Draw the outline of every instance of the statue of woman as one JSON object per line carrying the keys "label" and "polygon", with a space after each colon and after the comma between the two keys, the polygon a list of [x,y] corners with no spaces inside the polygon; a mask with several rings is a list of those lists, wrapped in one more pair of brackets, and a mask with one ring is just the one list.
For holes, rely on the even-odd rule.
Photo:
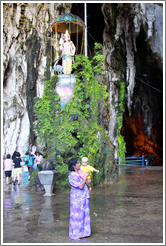
{"label": "statue of woman", "polygon": [[68,30],[66,30],[64,35],[64,39],[66,40],[63,40],[62,36],[59,43],[60,47],[60,50],[62,54],[62,59],[63,73],[66,74],[71,74],[72,62],[74,62],[75,47],[74,43],[70,40],[70,36]]}

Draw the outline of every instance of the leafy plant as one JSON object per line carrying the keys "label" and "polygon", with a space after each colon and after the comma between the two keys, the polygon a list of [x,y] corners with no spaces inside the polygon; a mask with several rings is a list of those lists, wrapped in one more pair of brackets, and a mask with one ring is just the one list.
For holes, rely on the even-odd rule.
{"label": "leafy plant", "polygon": [[59,112],[61,111],[60,104],[60,99],[58,94],[57,93],[55,88],[58,81],[58,77],[54,75],[51,79],[45,82],[45,87],[44,92],[41,98],[37,98],[37,100],[35,104],[34,113],[35,111],[36,120],[34,123],[35,131],[37,135],[38,135],[40,140],[46,147],[46,151],[45,155],[48,156],[51,154],[52,150],[52,138],[53,136],[57,136],[58,132],[57,131],[56,126],[59,122]]}
{"label": "leafy plant", "polygon": [[[51,158],[57,157],[56,170],[60,172],[60,176],[57,183],[58,187],[62,189],[68,187],[68,160],[72,157],[77,157],[80,161],[83,156],[88,156],[89,160],[89,164],[100,170],[100,173],[92,175],[92,184],[100,184],[103,179],[108,175],[110,167],[112,164],[112,160],[108,157],[112,151],[108,140],[108,136],[106,131],[102,124],[102,113],[108,106],[108,94],[105,82],[104,65],[102,51],[102,45],[95,43],[95,57],[90,61],[89,58],[83,55],[78,55],[75,57],[75,61],[73,65],[73,70],[76,75],[76,81],[73,99],[67,103],[62,110],[60,106],[60,99],[55,89],[58,78],[57,76],[53,76],[50,81],[46,81],[44,93],[40,99],[37,99],[35,106],[35,116],[36,114],[35,130],[45,147],[45,154],[47,158]],[[73,121],[70,116],[74,114],[78,114],[78,120]],[[107,144],[107,154],[103,150]]]}
{"label": "leafy plant", "polygon": [[124,138],[121,134],[120,132],[123,124],[123,114],[125,110],[124,108],[124,104],[125,88],[125,82],[121,82],[120,85],[120,100],[119,107],[120,111],[119,109],[118,124],[117,134],[118,140],[118,146],[119,144],[118,152],[118,156],[121,157],[125,157],[126,149],[126,144],[124,140]]}

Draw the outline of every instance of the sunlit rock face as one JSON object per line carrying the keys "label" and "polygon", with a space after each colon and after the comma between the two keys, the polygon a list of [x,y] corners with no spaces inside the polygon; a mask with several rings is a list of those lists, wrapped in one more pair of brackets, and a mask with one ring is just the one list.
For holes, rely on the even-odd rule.
{"label": "sunlit rock face", "polygon": [[[33,109],[35,101],[35,97],[41,97],[44,90],[44,81],[50,78],[51,46],[55,45],[51,41],[51,24],[60,13],[60,11],[62,4],[58,3],[24,3],[26,4],[18,3],[4,3],[3,6],[3,124],[3,142],[4,152],[12,154],[15,150],[20,151],[22,156],[27,150],[31,151],[31,150],[35,151],[36,147],[36,137],[33,131],[33,126],[34,118]],[[70,10],[71,4],[66,4],[67,8]]]}
{"label": "sunlit rock face", "polygon": [[[141,116],[142,124],[139,124],[140,130],[143,130],[144,138],[153,141],[154,143],[154,150],[156,142],[160,140],[162,142],[161,134],[157,141],[157,131],[162,131],[161,127],[162,117],[162,106],[163,102],[162,87],[163,82],[162,78],[163,64],[163,8],[162,4],[144,3],[117,3],[113,4],[104,3],[102,6],[102,10],[105,22],[105,27],[103,36],[105,63],[107,73],[110,85],[110,110],[109,133],[111,141],[115,144],[115,156],[117,156],[116,150],[118,149],[117,132],[118,117],[119,107],[118,107],[120,95],[119,90],[120,86],[120,82],[126,81],[126,109],[125,114],[128,118],[128,119]],[[142,143],[140,150],[137,143],[136,148],[130,155],[147,153],[144,148]],[[123,126],[123,136],[129,141],[127,130]],[[155,149],[154,153],[150,150],[149,154],[155,154]],[[139,142],[143,143],[141,137]],[[134,134],[139,134],[139,130],[138,132]]]}
{"label": "sunlit rock face", "polygon": [[[126,81],[126,110],[124,116],[126,120],[123,127],[122,135],[127,139],[125,127],[131,124],[133,117],[141,117],[142,123],[138,125],[143,128],[143,134],[148,136],[149,141],[162,141],[161,134],[155,135],[161,130],[162,114],[162,90],[163,46],[163,6],[159,3],[103,3],[101,9],[105,23],[105,27],[103,31],[103,42],[105,62],[105,67],[109,83],[109,99],[110,103],[109,120],[107,128],[110,136],[110,140],[115,147],[115,158],[117,155],[118,144],[117,137],[117,130],[119,107],[119,101],[120,95],[119,90],[121,81]],[[50,68],[51,58],[54,59],[54,54],[51,55],[52,49],[55,45],[51,40],[51,25],[56,17],[60,14],[64,4],[58,3],[4,3],[3,6],[3,107],[3,134],[4,152],[12,154],[16,150],[20,151],[22,155],[28,150],[34,150],[39,147],[38,140],[33,131],[33,123],[35,118],[33,112],[36,97],[41,97],[44,90],[44,82],[50,78],[51,74]],[[66,3],[66,7],[65,12],[71,9],[72,3]],[[159,92],[151,88],[159,88]],[[131,110],[131,114],[127,113]]]}

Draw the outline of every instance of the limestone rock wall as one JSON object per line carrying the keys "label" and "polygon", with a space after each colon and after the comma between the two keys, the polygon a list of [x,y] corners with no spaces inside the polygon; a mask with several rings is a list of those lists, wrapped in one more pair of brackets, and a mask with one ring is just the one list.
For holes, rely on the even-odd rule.
{"label": "limestone rock wall", "polygon": [[[50,78],[51,46],[54,45],[51,41],[51,24],[55,18],[59,15],[63,7],[63,3],[3,3],[3,132],[4,152],[12,154],[16,150],[20,151],[22,155],[28,150],[35,151],[38,141],[33,131],[33,123],[34,119],[33,110],[36,96],[40,97],[44,89],[44,81]],[[115,145],[115,157],[118,146],[117,139],[117,123],[119,108],[119,90],[121,81],[126,81],[126,98],[127,106],[129,111],[135,105],[144,112],[145,129],[147,129],[150,134],[155,113],[158,111],[157,106],[154,113],[154,105],[151,105],[151,99],[146,98],[144,92],[144,88],[137,83],[137,95],[133,102],[133,97],[136,84],[136,78],[139,67],[136,61],[141,50],[138,40],[138,38],[142,39],[146,45],[146,50],[149,55],[160,72],[162,73],[163,61],[163,32],[163,7],[161,3],[103,3],[102,8],[105,24],[103,32],[103,41],[106,72],[108,76],[110,97],[109,128],[110,141]],[[66,3],[66,8],[71,9],[72,3]],[[152,69],[152,61],[148,67]],[[162,84],[160,79],[157,84]],[[158,101],[157,95],[154,101]],[[149,95],[148,90],[145,94]],[[67,11],[67,9],[62,10]]]}
{"label": "limestone rock wall", "polygon": [[[33,120],[34,122],[33,108],[36,96],[40,97],[42,95],[44,88],[44,81],[50,77],[50,59],[51,45],[55,45],[51,43],[51,24],[60,13],[62,5],[61,3],[3,3],[3,136],[4,152],[12,154],[16,150],[23,154],[28,150],[32,150],[35,151],[36,145],[36,137],[33,131]],[[70,10],[71,3],[66,5]]]}
{"label": "limestone rock wall", "polygon": [[[139,101],[139,110],[143,112],[144,116],[145,130],[150,135],[154,118],[153,114],[157,114],[158,108],[157,111],[150,101],[156,101],[162,95],[156,96],[150,91],[146,92],[147,94],[137,91],[137,95],[134,96],[134,91],[136,83],[136,77],[141,64],[137,65],[136,60],[140,62],[141,58],[139,58],[141,49],[145,52],[143,60],[146,60],[148,55],[151,60],[145,64],[149,69],[148,73],[151,74],[150,67],[153,71],[152,63],[156,64],[160,73],[162,74],[163,60],[163,8],[162,4],[146,3],[104,3],[102,6],[102,10],[105,22],[105,26],[103,36],[105,64],[109,82],[110,84],[110,109],[109,132],[110,138],[117,150],[118,146],[117,137],[117,126],[119,107],[118,107],[120,95],[119,94],[120,82],[125,81],[127,89],[126,94],[126,100],[128,109],[130,112],[135,102]],[[145,47],[138,47],[139,45],[138,37],[143,40]],[[162,79],[160,79],[157,86],[162,87]],[[139,85],[140,90],[145,91],[146,90]],[[141,72],[145,71],[145,68],[140,68]],[[117,152],[115,150],[115,156],[117,156]],[[146,110],[144,106],[142,106],[146,104]],[[150,85],[152,86],[152,81]]]}

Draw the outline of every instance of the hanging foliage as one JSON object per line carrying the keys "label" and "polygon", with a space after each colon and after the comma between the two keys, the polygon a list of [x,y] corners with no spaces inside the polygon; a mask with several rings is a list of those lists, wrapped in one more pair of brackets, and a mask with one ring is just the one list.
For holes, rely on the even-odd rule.
{"label": "hanging foliage", "polygon": [[[59,157],[56,166],[56,170],[60,172],[60,177],[57,183],[58,186],[62,188],[68,186],[68,160],[72,157],[76,157],[81,161],[82,156],[87,156],[89,159],[89,164],[100,170],[100,174],[94,174],[92,178],[92,184],[99,184],[108,176],[110,168],[112,164],[111,159],[107,156],[111,156],[112,149],[108,140],[108,135],[102,124],[102,113],[105,107],[108,107],[108,95],[107,88],[104,83],[105,81],[102,50],[102,44],[95,44],[95,55],[92,61],[83,55],[77,55],[75,58],[75,62],[73,65],[73,69],[76,75],[76,84],[73,99],[62,109],[60,108],[59,97],[55,89],[55,85],[57,81],[57,77],[53,76],[50,81],[46,81],[45,91],[41,99],[38,99],[35,106],[36,122],[36,130],[38,135],[45,145],[45,153],[48,159],[49,158]],[[76,120],[72,120],[72,115],[77,115]],[[107,145],[107,154],[103,151]]]}
{"label": "hanging foliage", "polygon": [[124,108],[124,104],[125,90],[125,82],[121,82],[120,85],[120,99],[119,108],[118,125],[117,133],[118,141],[118,146],[119,144],[118,153],[118,157],[120,157],[125,158],[126,148],[126,144],[124,140],[124,137],[122,136],[120,132],[123,124],[123,114],[125,110]]}

